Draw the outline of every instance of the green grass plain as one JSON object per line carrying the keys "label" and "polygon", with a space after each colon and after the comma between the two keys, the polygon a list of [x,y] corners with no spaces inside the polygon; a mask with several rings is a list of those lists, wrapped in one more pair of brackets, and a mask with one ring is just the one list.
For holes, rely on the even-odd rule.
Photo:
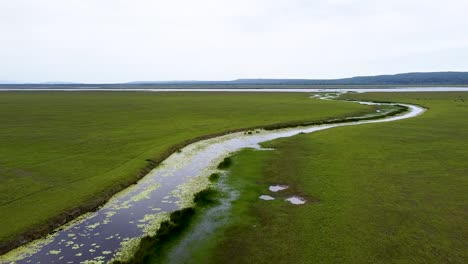
{"label": "green grass plain", "polygon": [[[276,149],[273,151],[244,150],[234,156],[228,179],[229,184],[240,191],[240,198],[233,203],[227,224],[192,248],[192,263],[466,263],[468,256],[468,125],[468,93],[383,93],[349,94],[345,98],[413,103],[428,107],[428,111],[419,117],[392,122],[335,128],[314,133],[266,142],[264,146]],[[289,195],[300,195],[309,201],[304,205],[292,205],[282,200]],[[286,184],[291,188],[274,195],[268,191],[269,184]],[[257,198],[262,194],[270,194],[278,198],[273,201],[264,201]]]}
{"label": "green grass plain", "polygon": [[369,107],[352,104],[311,99],[308,94],[263,93],[158,93],[134,92],[0,92],[0,245],[31,227],[43,225],[52,217],[88,201],[101,197],[103,193],[120,184],[130,182],[136,178],[140,169],[148,164],[146,159],[156,158],[172,146],[195,137],[241,128],[293,121],[297,122],[359,114],[368,111]]}

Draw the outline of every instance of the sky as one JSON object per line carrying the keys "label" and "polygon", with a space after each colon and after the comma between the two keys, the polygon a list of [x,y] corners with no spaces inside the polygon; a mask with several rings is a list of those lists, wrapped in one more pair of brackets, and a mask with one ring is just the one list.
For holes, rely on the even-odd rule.
{"label": "sky", "polygon": [[448,71],[468,71],[468,0],[462,0],[282,0],[38,0],[0,0],[0,80],[26,82],[65,81],[91,83],[110,83],[134,81],[173,80],[228,80],[242,78],[293,78],[322,79],[407,72]]}

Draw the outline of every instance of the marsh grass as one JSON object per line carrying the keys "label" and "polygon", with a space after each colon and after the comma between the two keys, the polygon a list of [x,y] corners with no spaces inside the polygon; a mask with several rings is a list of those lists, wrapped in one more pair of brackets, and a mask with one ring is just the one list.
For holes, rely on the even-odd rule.
{"label": "marsh grass", "polygon": [[211,188],[209,188],[204,190],[203,190],[194,195],[194,203],[195,203],[197,207],[202,207],[215,205],[217,203],[217,199],[218,193],[215,189]]}
{"label": "marsh grass", "polygon": [[210,175],[209,178],[210,182],[211,182],[213,183],[218,181],[221,175],[218,173],[214,173]]}
{"label": "marsh grass", "polygon": [[220,162],[217,168],[220,169],[225,169],[229,168],[232,164],[232,159],[231,157],[227,157],[221,162]]}
{"label": "marsh grass", "polygon": [[[234,164],[229,170],[228,184],[240,192],[240,198],[232,203],[229,223],[204,239],[199,251],[192,254],[193,263],[433,263],[466,263],[468,253],[465,242],[468,235],[468,227],[466,162],[468,158],[468,141],[463,139],[468,138],[468,104],[461,100],[467,93],[371,93],[346,95],[350,99],[356,99],[411,103],[429,108],[423,115],[413,118],[391,122],[342,127],[272,141],[261,145],[275,150],[266,152],[247,149],[234,156]],[[287,205],[280,199],[265,201],[258,199],[259,195],[268,193],[268,185],[280,182],[291,187],[286,191],[321,200],[317,203],[307,203],[303,206]]]}
{"label": "marsh grass", "polygon": [[308,94],[260,93],[172,93],[114,92],[2,92],[0,98],[0,162],[0,253],[47,233],[59,225],[87,211],[93,210],[106,201],[115,193],[134,183],[171,154],[191,142],[231,131],[250,130],[267,125],[288,122],[301,122],[320,119],[353,116],[373,112],[371,107],[346,103],[310,99]]}
{"label": "marsh grass", "polygon": [[132,257],[127,262],[115,261],[112,263],[118,264],[129,263],[127,264],[148,263],[152,260],[159,258],[167,244],[179,237],[189,224],[191,219],[196,211],[193,207],[189,207],[170,213],[170,219],[162,222],[155,236],[147,236],[142,238],[138,246],[138,249]]}

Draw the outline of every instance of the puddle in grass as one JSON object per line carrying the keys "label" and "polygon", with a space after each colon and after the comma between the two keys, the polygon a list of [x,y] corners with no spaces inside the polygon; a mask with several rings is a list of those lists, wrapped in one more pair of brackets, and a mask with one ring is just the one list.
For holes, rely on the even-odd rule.
{"label": "puddle in grass", "polygon": [[273,185],[269,187],[269,190],[272,192],[276,192],[284,190],[288,188],[288,186],[284,185]]}
{"label": "puddle in grass", "polygon": [[259,196],[259,199],[266,200],[274,200],[275,198],[271,196],[267,195],[263,195]]}
{"label": "puddle in grass", "polygon": [[[307,126],[293,128],[273,130],[257,130],[250,134],[242,132],[234,133],[194,143],[173,154],[136,184],[117,194],[107,203],[96,211],[82,216],[68,224],[57,229],[53,234],[18,248],[0,257],[0,263],[79,263],[88,261],[107,262],[116,257],[123,258],[132,253],[131,250],[143,236],[155,233],[161,221],[167,218],[167,213],[189,206],[193,203],[193,194],[206,188],[209,184],[208,175],[218,172],[216,167],[224,158],[241,149],[246,148],[260,149],[260,143],[280,138],[289,137],[302,133],[310,133],[335,127],[370,123],[387,122],[413,117],[423,113],[425,109],[418,106],[403,104],[410,110],[400,115],[380,119],[323,125]],[[305,201],[298,197],[291,197],[289,201],[294,204],[301,204]]]}
{"label": "puddle in grass", "polygon": [[297,196],[292,196],[294,197],[290,197],[286,199],[284,199],[292,204],[297,205],[305,204],[306,201],[302,198]]}

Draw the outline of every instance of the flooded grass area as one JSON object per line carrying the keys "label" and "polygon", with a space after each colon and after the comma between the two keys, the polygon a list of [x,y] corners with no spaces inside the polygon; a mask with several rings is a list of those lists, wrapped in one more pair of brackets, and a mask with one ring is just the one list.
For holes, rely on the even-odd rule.
{"label": "flooded grass area", "polygon": [[[347,126],[275,140],[261,146],[275,149],[271,151],[244,150],[234,156],[227,185],[239,191],[239,195],[228,212],[229,221],[214,232],[206,235],[190,256],[191,263],[465,263],[468,258],[466,243],[468,233],[466,161],[468,153],[468,123],[464,121],[468,115],[466,99],[468,93],[403,93],[399,94],[358,94],[344,95],[349,99],[357,99],[411,103],[428,107],[428,111],[419,117],[391,122],[358,126]],[[288,204],[284,199],[295,196],[304,199],[307,203],[299,205]],[[290,188],[274,193],[268,188],[279,183]],[[259,199],[260,194],[283,198],[269,201]]]}
{"label": "flooded grass area", "polygon": [[286,185],[271,185],[269,188],[270,191],[275,192],[281,191],[286,189],[289,187]]}
{"label": "flooded grass area", "polygon": [[297,205],[305,204],[306,202],[306,200],[300,197],[294,196],[284,199],[292,204]]}
{"label": "flooded grass area", "polygon": [[275,200],[275,198],[269,195],[261,195],[260,194],[259,199],[267,201],[271,200]]}

